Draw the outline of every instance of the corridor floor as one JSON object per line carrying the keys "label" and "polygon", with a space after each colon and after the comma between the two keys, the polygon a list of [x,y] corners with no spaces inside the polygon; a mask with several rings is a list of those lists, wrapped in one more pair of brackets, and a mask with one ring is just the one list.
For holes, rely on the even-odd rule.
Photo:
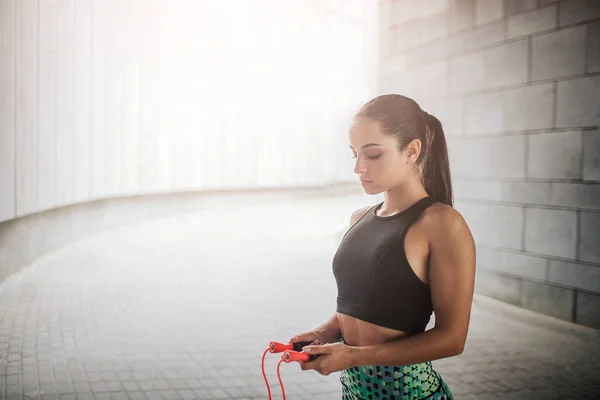
{"label": "corridor floor", "polygon": [[[0,284],[0,399],[267,399],[260,364],[262,352],[271,340],[285,341],[297,333],[314,328],[334,313],[336,290],[330,264],[343,226],[363,198],[336,198],[328,199],[306,199],[285,203],[231,209],[213,208],[104,232],[84,239],[39,260],[33,265]],[[444,376],[457,399],[591,399],[600,396],[600,334],[596,330],[585,328],[476,296],[473,305],[472,319],[466,351],[458,357],[436,361],[433,366]],[[337,372],[325,377],[313,371],[301,371],[296,363],[280,366],[288,399],[340,399],[341,393]],[[275,373],[278,355],[267,357],[267,371],[275,398],[282,398]]]}

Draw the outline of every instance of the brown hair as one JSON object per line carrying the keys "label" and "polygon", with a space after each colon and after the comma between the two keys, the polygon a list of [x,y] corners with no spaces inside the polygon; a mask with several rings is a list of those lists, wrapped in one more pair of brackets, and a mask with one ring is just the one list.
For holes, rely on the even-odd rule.
{"label": "brown hair", "polygon": [[448,154],[445,136],[441,123],[437,118],[423,111],[415,101],[405,96],[394,94],[385,94],[371,100],[362,107],[356,117],[365,117],[378,121],[384,133],[394,136],[397,140],[400,150],[404,149],[408,143],[415,139],[419,139],[422,144],[417,163],[422,168],[422,179],[424,187],[428,194],[441,203],[453,206],[453,197]]}

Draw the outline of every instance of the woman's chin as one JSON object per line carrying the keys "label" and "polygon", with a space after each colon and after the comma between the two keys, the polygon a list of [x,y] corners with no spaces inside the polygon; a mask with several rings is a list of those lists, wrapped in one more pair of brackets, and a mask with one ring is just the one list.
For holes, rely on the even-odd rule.
{"label": "woman's chin", "polygon": [[362,186],[366,194],[373,195],[380,193],[381,191],[377,189],[377,187],[370,183],[366,184],[363,183]]}

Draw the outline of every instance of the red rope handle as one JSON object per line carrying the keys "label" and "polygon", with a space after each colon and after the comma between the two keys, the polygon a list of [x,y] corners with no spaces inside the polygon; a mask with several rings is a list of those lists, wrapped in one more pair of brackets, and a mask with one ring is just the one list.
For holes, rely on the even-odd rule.
{"label": "red rope handle", "polygon": [[268,392],[269,400],[272,400],[272,397],[270,388],[267,377],[265,372],[265,368],[264,364],[266,355],[270,350],[270,346],[269,348],[267,348],[263,354],[262,359],[262,372],[267,388]]}
{"label": "red rope handle", "polygon": [[278,362],[277,369],[277,374],[280,386],[281,386],[282,394],[283,396],[283,400],[286,400],[286,397],[284,387],[281,379],[280,372],[280,365],[284,360],[283,358]]}

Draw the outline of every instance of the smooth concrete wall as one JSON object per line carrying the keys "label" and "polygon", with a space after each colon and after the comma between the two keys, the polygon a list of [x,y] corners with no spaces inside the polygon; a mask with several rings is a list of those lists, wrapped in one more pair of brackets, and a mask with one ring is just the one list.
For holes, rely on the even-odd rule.
{"label": "smooth concrete wall", "polygon": [[380,10],[381,44],[380,93],[398,92],[415,98],[423,108],[441,119],[448,138],[457,209],[464,215],[475,236],[478,255],[477,292],[563,319],[600,328],[600,77],[600,2],[593,0],[538,1],[514,0],[398,0],[381,2]]}
{"label": "smooth concrete wall", "polygon": [[377,4],[366,0],[357,0],[336,5],[326,1],[270,0],[237,1],[151,0],[0,0],[0,222],[64,206],[103,199],[148,194],[212,190],[315,186],[352,179],[352,162],[347,145],[347,128],[353,111],[375,93],[377,77],[376,30]]}

